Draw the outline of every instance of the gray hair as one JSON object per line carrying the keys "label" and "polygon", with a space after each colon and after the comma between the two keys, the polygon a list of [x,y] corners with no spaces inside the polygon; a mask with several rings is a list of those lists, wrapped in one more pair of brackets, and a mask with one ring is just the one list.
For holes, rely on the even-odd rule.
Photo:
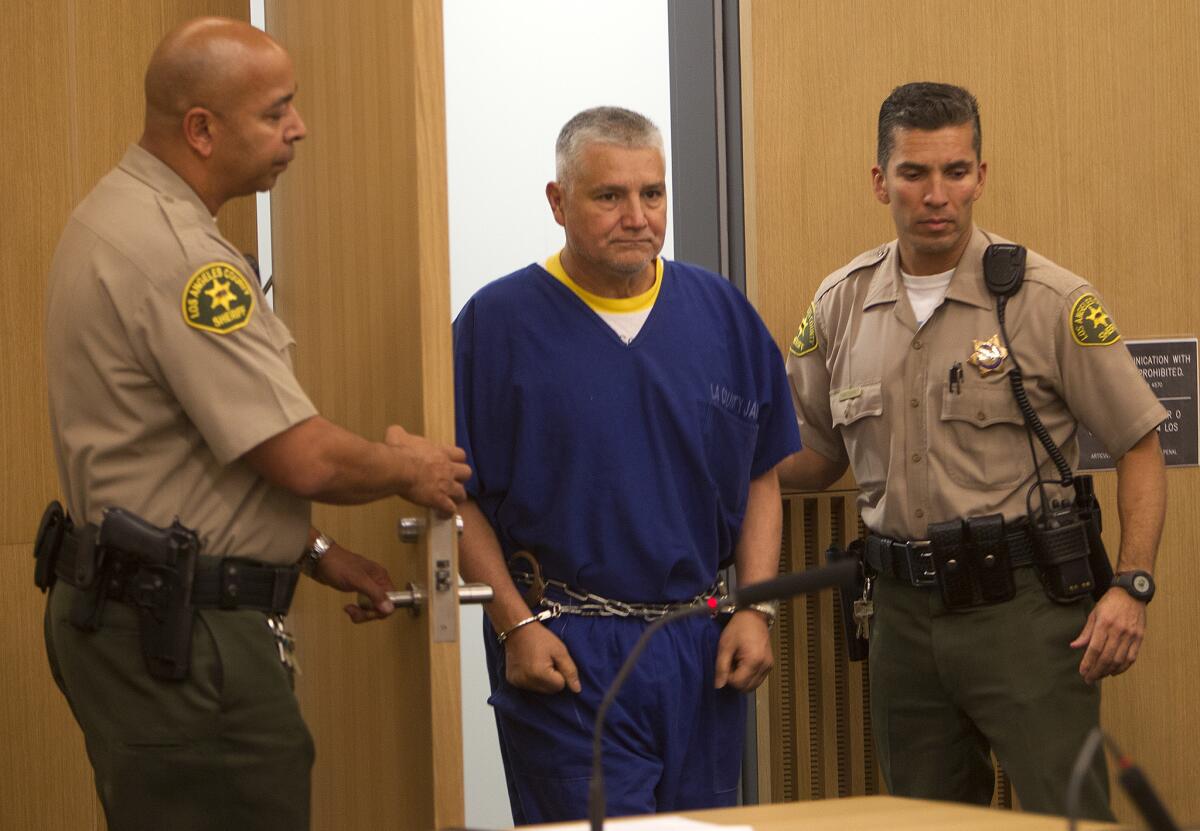
{"label": "gray hair", "polygon": [[556,179],[561,185],[575,172],[583,147],[595,143],[612,144],[630,148],[655,148],[665,155],[662,135],[659,129],[651,120],[636,112],[621,107],[601,106],[582,111],[570,119],[562,128],[556,142]]}

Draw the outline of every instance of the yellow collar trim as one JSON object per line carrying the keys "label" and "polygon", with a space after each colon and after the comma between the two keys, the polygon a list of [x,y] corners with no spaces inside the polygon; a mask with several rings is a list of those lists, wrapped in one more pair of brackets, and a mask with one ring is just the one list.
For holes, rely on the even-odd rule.
{"label": "yellow collar trim", "polygon": [[657,257],[655,279],[652,287],[642,294],[627,298],[615,298],[603,297],[592,293],[577,284],[565,271],[561,265],[561,252],[550,256],[544,263],[545,270],[571,290],[593,310],[598,312],[623,313],[637,312],[651,308],[654,304],[661,288],[663,275],[663,257]]}

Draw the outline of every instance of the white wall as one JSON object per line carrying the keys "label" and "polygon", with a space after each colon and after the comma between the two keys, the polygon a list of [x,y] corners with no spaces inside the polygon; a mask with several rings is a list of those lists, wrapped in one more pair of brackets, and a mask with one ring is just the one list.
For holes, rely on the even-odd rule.
{"label": "white wall", "polygon": [[[257,239],[258,261],[261,278],[264,282],[273,275],[273,260],[271,226],[271,206],[270,191],[256,193],[257,225]],[[265,15],[265,0],[250,0],[250,23],[259,29],[266,30]],[[266,300],[273,310],[273,286],[266,296]]]}
{"label": "white wall", "polygon": [[[562,229],[554,222],[544,196],[544,185],[554,178],[554,143],[561,126],[578,111],[596,105],[620,105],[646,114],[660,127],[670,154],[669,62],[666,0],[444,0],[444,18],[452,309],[454,315],[480,286],[561,249]],[[466,821],[470,827],[508,827],[512,821],[491,708],[486,705],[488,685],[481,639],[482,615],[478,607],[463,607],[461,633]],[[663,255],[672,256],[673,240],[669,225]]]}

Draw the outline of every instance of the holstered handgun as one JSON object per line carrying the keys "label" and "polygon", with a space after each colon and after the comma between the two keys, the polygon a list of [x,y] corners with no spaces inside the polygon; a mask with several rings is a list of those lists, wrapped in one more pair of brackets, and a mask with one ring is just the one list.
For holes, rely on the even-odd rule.
{"label": "holstered handgun", "polygon": [[860,628],[854,614],[854,603],[865,595],[866,577],[864,568],[863,547],[863,540],[854,540],[844,550],[833,544],[826,550],[826,561],[831,564],[851,559],[858,564],[855,590],[852,594],[839,587],[835,589],[838,599],[838,606],[849,661],[861,661],[867,659],[869,652],[869,639],[862,636]]}
{"label": "holstered handgun", "polygon": [[107,550],[122,552],[124,567],[132,572],[126,576],[126,595],[138,609],[140,638],[145,661],[151,676],[163,680],[181,680],[187,677],[190,667],[190,653],[195,612],[191,604],[193,579],[200,546],[197,535],[176,520],[168,528],[161,528],[119,508],[106,509],[99,536],[99,545]]}

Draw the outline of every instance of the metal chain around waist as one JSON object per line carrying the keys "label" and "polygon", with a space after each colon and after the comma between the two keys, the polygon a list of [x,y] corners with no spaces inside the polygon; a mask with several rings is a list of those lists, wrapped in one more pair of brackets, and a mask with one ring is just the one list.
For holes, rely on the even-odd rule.
{"label": "metal chain around waist", "polygon": [[[635,617],[650,621],[656,620],[678,609],[700,605],[707,605],[710,599],[716,598],[718,602],[718,612],[732,611],[724,579],[720,577],[707,591],[686,602],[656,604],[627,602],[603,597],[590,592],[574,589],[562,581],[544,577],[542,581],[545,588],[553,589],[571,599],[573,603],[560,602],[543,596],[540,602],[542,607],[553,612],[547,617],[556,617],[560,615]],[[528,586],[534,585],[533,576],[520,572],[513,575],[515,582]]]}

